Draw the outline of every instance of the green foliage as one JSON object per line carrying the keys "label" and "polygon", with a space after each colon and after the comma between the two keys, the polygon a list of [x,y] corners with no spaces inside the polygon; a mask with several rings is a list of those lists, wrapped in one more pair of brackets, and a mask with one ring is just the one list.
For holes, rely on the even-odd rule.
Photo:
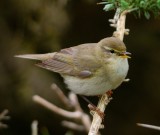
{"label": "green foliage", "polygon": [[105,4],[104,9],[106,11],[112,10],[118,8],[122,9],[120,10],[122,11],[126,10],[130,11],[134,11],[134,13],[140,17],[143,13],[144,15],[148,20],[150,17],[150,15],[151,13],[155,15],[156,16],[160,15],[160,0],[102,0],[104,1],[99,4]]}

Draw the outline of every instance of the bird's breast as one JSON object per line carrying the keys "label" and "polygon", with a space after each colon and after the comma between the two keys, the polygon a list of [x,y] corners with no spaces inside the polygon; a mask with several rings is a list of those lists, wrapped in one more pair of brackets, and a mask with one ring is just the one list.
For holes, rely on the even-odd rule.
{"label": "bird's breast", "polygon": [[70,90],[77,94],[85,95],[90,96],[100,95],[103,94],[109,90],[115,89],[116,88],[122,83],[126,76],[128,71],[128,63],[127,59],[118,60],[117,62],[110,63],[109,65],[107,64],[103,66],[90,77],[88,78],[81,78],[74,76],[64,75],[64,80]]}
{"label": "bird's breast", "polygon": [[110,81],[113,85],[113,89],[117,88],[124,80],[128,72],[129,67],[128,62],[128,60],[123,58],[120,58],[115,61],[113,61],[113,63],[109,64],[110,67],[106,69],[109,69],[109,71],[108,71],[110,75],[109,74],[110,78],[109,79]]}

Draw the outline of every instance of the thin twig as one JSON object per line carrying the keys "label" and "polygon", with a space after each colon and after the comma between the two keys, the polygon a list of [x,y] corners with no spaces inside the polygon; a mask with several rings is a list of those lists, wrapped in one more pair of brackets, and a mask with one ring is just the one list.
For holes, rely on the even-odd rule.
{"label": "thin twig", "polygon": [[60,100],[67,109],[68,107],[68,109],[72,107],[70,101],[64,94],[58,86],[54,83],[51,85],[51,88],[55,93]]}
{"label": "thin twig", "polygon": [[113,27],[116,27],[117,22],[119,18],[121,10],[120,11],[120,7],[119,9],[118,7],[116,11],[113,19],[109,19],[109,22],[113,23],[109,26]]}
{"label": "thin twig", "polygon": [[75,110],[79,110],[77,111],[83,112],[83,111],[80,105],[78,100],[77,95],[72,92],[70,92],[68,96],[68,100],[69,99],[71,104],[73,105]]}
{"label": "thin twig", "polygon": [[118,38],[122,41],[123,41],[124,35],[127,35],[129,31],[128,29],[126,30],[125,28],[126,14],[129,12],[125,10],[126,11],[123,11],[120,15],[116,25],[116,30],[113,34],[113,36],[117,37]]}
{"label": "thin twig", "polygon": [[6,109],[1,113],[0,114],[0,120],[7,120],[11,118],[8,116],[7,115],[9,111]]}
{"label": "thin twig", "polygon": [[[99,130],[102,126],[101,127],[102,120],[103,119],[99,116],[100,115],[95,112],[93,116],[93,118],[89,133],[87,134],[90,135],[97,135],[99,131]],[[100,99],[98,104],[97,107],[103,114],[104,112],[106,107],[110,101],[110,99],[107,94],[104,94]]]}
{"label": "thin twig", "polygon": [[32,135],[38,135],[38,121],[36,120],[34,120],[31,125],[31,127]]}
{"label": "thin twig", "polygon": [[6,120],[10,119],[10,116],[7,116],[7,115],[9,111],[6,109],[1,113],[0,113],[0,129],[3,128],[7,128],[8,126],[8,125],[3,123],[2,121],[1,123],[2,120]]}
{"label": "thin twig", "polygon": [[91,122],[90,118],[88,114],[84,113],[80,105],[77,97],[76,94],[75,94],[71,92],[70,92],[68,97],[69,97],[70,100],[75,109],[75,111],[77,111],[82,112],[83,116],[82,114],[81,120],[80,118],[82,124],[85,128],[85,131],[88,132],[90,128],[91,124]]}
{"label": "thin twig", "polygon": [[143,127],[151,129],[160,131],[160,127],[158,126],[146,124],[141,123],[137,123],[137,125]]}
{"label": "thin twig", "polygon": [[[62,116],[67,119],[67,122],[70,122],[72,126],[68,125],[67,127],[63,122],[64,125],[63,126],[70,128],[68,129],[73,129],[70,127],[74,126],[72,127],[76,126],[78,128],[75,130],[80,131],[84,130],[87,134],[88,133],[91,123],[91,122],[90,118],[88,114],[84,113],[80,105],[77,97],[75,93],[70,92],[68,97],[65,96],[62,91],[57,85],[53,84],[52,87],[56,93],[59,98],[59,100],[65,104],[66,104],[66,106],[70,107],[71,111],[70,110],[66,110],[61,108],[57,106],[52,103],[51,103],[45,99],[37,95],[34,95],[32,100],[39,104],[55,113]],[[72,121],[68,121],[69,118]]]}
{"label": "thin twig", "polygon": [[63,121],[61,122],[63,126],[76,131],[76,130],[81,131],[81,132],[85,130],[84,126],[80,125],[81,124],[77,124],[74,122],[67,121]]}
{"label": "thin twig", "polygon": [[58,107],[55,105],[49,102],[43,98],[37,95],[34,95],[33,97],[33,101],[34,101],[39,104],[48,109],[64,117],[66,117],[70,119],[79,119],[80,118],[82,114],[79,112],[73,112],[67,111],[59,107]]}
{"label": "thin twig", "polygon": [[8,128],[8,125],[1,122],[0,123],[0,129],[7,128]]}

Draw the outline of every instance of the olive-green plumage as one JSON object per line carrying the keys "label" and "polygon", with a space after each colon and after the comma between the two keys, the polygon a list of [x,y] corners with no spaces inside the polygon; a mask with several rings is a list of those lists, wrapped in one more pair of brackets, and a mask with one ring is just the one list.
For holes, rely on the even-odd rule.
{"label": "olive-green plumage", "polygon": [[126,52],[126,48],[124,43],[118,39],[114,37],[108,37],[110,38],[105,38],[101,40],[97,43],[88,43],[60,50],[59,52],[50,53],[46,54],[35,54],[19,55],[15,56],[18,57],[32,59],[41,60],[41,63],[37,64],[37,65],[41,67],[61,74],[64,78],[65,82],[70,90],[78,94],[87,95],[91,96],[94,95],[99,95],[104,93],[119,86],[122,83],[126,76],[128,71],[128,63],[127,58],[129,58],[129,56],[127,56],[128,52]]}

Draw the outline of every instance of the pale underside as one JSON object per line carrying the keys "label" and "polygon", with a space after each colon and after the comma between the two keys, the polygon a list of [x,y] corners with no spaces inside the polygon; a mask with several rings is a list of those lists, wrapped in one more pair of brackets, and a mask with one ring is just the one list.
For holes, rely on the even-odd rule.
{"label": "pale underside", "polygon": [[[119,62],[113,63],[113,64],[110,70],[111,71],[106,71],[106,66],[102,67],[102,70],[99,69],[96,74],[97,75],[90,78],[81,79],[73,76],[64,75],[65,82],[70,90],[71,90],[77,94],[90,96],[101,95],[110,90],[113,90],[117,88],[124,80],[127,74],[128,70],[128,63],[127,59],[120,58],[118,61]],[[118,65],[113,65],[116,64]]]}

